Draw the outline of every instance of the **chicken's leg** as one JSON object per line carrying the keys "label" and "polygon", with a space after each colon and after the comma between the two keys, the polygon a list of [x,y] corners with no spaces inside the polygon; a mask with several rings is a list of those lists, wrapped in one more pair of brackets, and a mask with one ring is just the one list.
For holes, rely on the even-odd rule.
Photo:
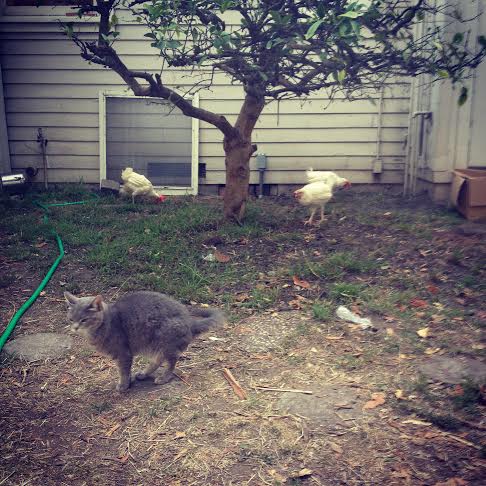
{"label": "chicken's leg", "polygon": [[305,221],[304,225],[311,225],[313,223],[313,219],[315,214],[317,210],[317,207],[315,207],[311,210],[311,214],[309,220]]}
{"label": "chicken's leg", "polygon": [[325,206],[323,203],[320,207],[321,213],[321,217],[319,223],[320,225],[324,220],[325,222],[324,207]]}

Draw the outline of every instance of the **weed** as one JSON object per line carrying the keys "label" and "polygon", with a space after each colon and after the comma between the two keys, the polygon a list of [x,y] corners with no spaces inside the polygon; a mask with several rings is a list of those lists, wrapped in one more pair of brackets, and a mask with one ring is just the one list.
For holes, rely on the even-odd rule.
{"label": "weed", "polygon": [[480,388],[477,384],[470,380],[468,380],[461,383],[460,386],[463,393],[455,395],[452,399],[454,405],[456,409],[464,409],[472,412],[482,400],[482,396]]}
{"label": "weed", "polygon": [[331,319],[333,315],[333,309],[330,303],[324,302],[318,302],[313,304],[312,309],[313,314],[314,318],[323,321],[327,321]]}
{"label": "weed", "polygon": [[111,409],[112,407],[112,403],[107,401],[101,401],[99,402],[94,402],[90,404],[90,408],[92,412],[92,413],[101,414]]}
{"label": "weed", "polygon": [[340,282],[332,285],[330,289],[330,297],[340,302],[346,303],[351,302],[357,299],[362,294],[365,287],[364,285],[352,283]]}
{"label": "weed", "polygon": [[270,287],[268,288],[256,288],[251,291],[249,300],[243,303],[242,307],[257,309],[265,309],[270,307],[275,304],[280,294],[280,290],[275,287]]}

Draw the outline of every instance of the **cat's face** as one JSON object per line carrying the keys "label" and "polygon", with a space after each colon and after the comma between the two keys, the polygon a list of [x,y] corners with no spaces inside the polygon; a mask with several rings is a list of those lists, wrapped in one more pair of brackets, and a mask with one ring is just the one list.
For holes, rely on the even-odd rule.
{"label": "cat's face", "polygon": [[68,310],[67,317],[71,324],[71,331],[80,332],[88,333],[98,328],[103,320],[103,302],[101,296],[91,297],[76,297],[68,292],[63,292],[68,305]]}

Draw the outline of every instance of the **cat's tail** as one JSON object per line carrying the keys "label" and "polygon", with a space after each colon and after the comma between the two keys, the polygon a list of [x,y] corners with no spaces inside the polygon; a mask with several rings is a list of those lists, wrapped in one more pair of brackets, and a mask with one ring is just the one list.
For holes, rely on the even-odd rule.
{"label": "cat's tail", "polygon": [[202,333],[206,331],[210,328],[214,326],[218,326],[224,324],[225,320],[224,314],[220,311],[216,309],[206,308],[191,308],[190,311],[191,315],[193,318],[191,328],[193,335],[197,335]]}

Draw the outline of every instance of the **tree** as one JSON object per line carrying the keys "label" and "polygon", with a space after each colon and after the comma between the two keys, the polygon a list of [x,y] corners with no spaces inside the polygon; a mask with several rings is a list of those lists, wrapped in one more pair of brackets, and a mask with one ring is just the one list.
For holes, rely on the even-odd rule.
{"label": "tree", "polygon": [[[81,56],[87,61],[105,66],[118,73],[135,95],[163,98],[177,106],[185,115],[203,120],[217,127],[223,134],[226,170],[226,186],[224,196],[224,216],[240,221],[243,216],[249,183],[249,161],[256,148],[252,141],[252,131],[267,101],[296,97],[302,98],[320,90],[327,90],[330,99],[339,92],[349,98],[378,88],[391,78],[429,74],[435,79],[449,78],[454,84],[469,76],[486,54],[486,39],[482,36],[474,38],[467,29],[470,19],[464,19],[459,8],[433,0],[261,0],[132,0],[128,7],[137,20],[147,26],[152,45],[168,67],[197,67],[227,74],[234,81],[242,84],[245,95],[236,123],[232,124],[223,116],[194,106],[180,93],[164,84],[163,76],[144,71],[135,71],[125,64],[116,51],[118,35],[115,10],[124,0],[100,0],[94,6],[80,0],[78,16],[94,11],[99,14],[99,33],[97,41],[86,41],[74,32],[72,25],[64,25],[65,31],[81,49]],[[237,27],[226,25],[227,10],[239,18]],[[414,35],[414,26],[426,22],[422,35]],[[460,101],[464,102],[467,92],[463,86]]]}

